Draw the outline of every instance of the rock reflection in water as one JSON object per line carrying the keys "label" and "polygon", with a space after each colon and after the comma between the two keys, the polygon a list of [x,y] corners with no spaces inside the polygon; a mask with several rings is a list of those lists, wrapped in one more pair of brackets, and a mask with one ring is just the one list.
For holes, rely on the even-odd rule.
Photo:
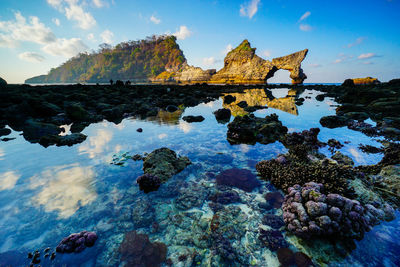
{"label": "rock reflection in water", "polygon": [[33,176],[30,181],[31,182],[30,189],[39,189],[40,191],[31,199],[35,206],[44,206],[45,211],[48,212],[57,211],[59,218],[67,218],[73,215],[80,207],[88,204],[95,200],[97,196],[97,194],[93,185],[95,174],[91,167],[83,167],[76,164],[53,167],[51,167],[45,170],[40,174]]}
{"label": "rock reflection in water", "polygon": [[298,111],[297,107],[295,103],[295,96],[297,95],[297,91],[292,89],[288,91],[288,96],[280,98],[273,98],[272,94],[267,94],[266,89],[247,89],[242,93],[230,93],[231,96],[236,97],[235,101],[229,104],[223,104],[224,108],[227,108],[231,110],[233,116],[242,116],[248,114],[248,113],[245,109],[238,106],[237,104],[242,101],[246,101],[247,105],[251,107],[258,106],[267,106],[270,108],[278,109],[296,116],[298,115]]}
{"label": "rock reflection in water", "polygon": [[184,111],[183,109],[179,109],[173,112],[170,112],[163,110],[160,109],[155,117],[148,117],[147,120],[156,122],[160,124],[164,124],[175,125],[179,124],[179,120]]}

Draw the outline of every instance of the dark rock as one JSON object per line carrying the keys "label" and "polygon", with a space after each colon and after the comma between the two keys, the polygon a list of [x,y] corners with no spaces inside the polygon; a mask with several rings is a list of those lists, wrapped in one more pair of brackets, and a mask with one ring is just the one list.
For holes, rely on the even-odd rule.
{"label": "dark rock", "polygon": [[140,190],[142,190],[146,193],[147,193],[158,190],[161,184],[161,179],[156,176],[149,174],[145,174],[137,178],[137,183],[139,184]]}
{"label": "dark rock", "polygon": [[238,116],[230,123],[228,125],[227,140],[232,144],[238,144],[243,143],[250,144],[254,144],[257,142],[264,144],[272,143],[276,141],[283,135],[287,133],[287,128],[278,120],[278,116],[276,114],[272,114],[264,118],[260,118],[256,117],[252,114],[248,115]]}
{"label": "dark rock", "polygon": [[66,113],[69,118],[74,121],[85,121],[89,119],[89,113],[78,103],[68,103],[65,107]]}
{"label": "dark rock", "polygon": [[0,137],[3,136],[5,136],[11,134],[12,131],[10,129],[6,128],[1,128],[0,131]]}
{"label": "dark rock", "polygon": [[115,82],[115,86],[120,86],[118,87],[124,86],[124,82],[120,80],[118,80]]}
{"label": "dark rock", "polygon": [[313,266],[312,260],[304,253],[300,252],[296,252],[294,255],[294,260],[295,264],[299,267],[306,267]]}
{"label": "dark rock", "polygon": [[320,124],[324,127],[331,128],[335,128],[340,127],[347,126],[349,120],[350,119],[344,116],[331,115],[329,116],[325,116],[320,119]]}
{"label": "dark rock", "polygon": [[342,84],[342,86],[349,87],[354,87],[355,85],[353,79],[346,79]]}
{"label": "dark rock", "polygon": [[236,101],[236,97],[231,95],[225,95],[223,99],[223,103],[228,105]]}
{"label": "dark rock", "polygon": [[2,78],[0,76],[0,88],[2,88],[6,86],[7,86],[7,82]]}
{"label": "dark rock", "polygon": [[225,123],[229,122],[230,118],[231,118],[231,110],[229,109],[223,108],[215,111],[214,114],[216,118],[216,120],[220,123]]}
{"label": "dark rock", "polygon": [[176,106],[172,105],[168,105],[166,108],[166,111],[171,113],[177,111],[179,108]]}
{"label": "dark rock", "polygon": [[121,253],[121,259],[127,262],[127,266],[157,267],[166,261],[167,250],[167,246],[163,243],[157,242],[152,243],[147,235],[143,234],[139,234],[135,231],[125,233],[124,239],[119,248],[119,252]]}
{"label": "dark rock", "polygon": [[198,116],[186,116],[182,117],[183,120],[189,123],[194,122],[202,122],[204,119],[204,117],[200,115]]}
{"label": "dark rock", "polygon": [[160,178],[164,182],[172,176],[177,173],[183,170],[187,165],[191,164],[189,158],[185,157],[177,157],[176,153],[169,149],[164,147],[164,148],[157,149],[152,152],[145,157],[143,163],[143,172],[154,175]]}
{"label": "dark rock", "polygon": [[259,187],[261,184],[256,177],[250,170],[233,168],[224,171],[217,175],[216,180],[217,184],[219,185],[223,185],[235,187],[243,190],[247,192],[251,192],[254,188]]}
{"label": "dark rock", "polygon": [[56,250],[59,253],[71,253],[73,252],[78,253],[82,251],[87,247],[92,247],[95,243],[98,237],[97,236],[94,232],[83,231],[79,233],[77,233],[71,234],[71,235],[65,238],[57,245]]}
{"label": "dark rock", "polygon": [[142,128],[138,128],[136,131],[140,133],[144,131],[143,130]]}
{"label": "dark rock", "polygon": [[246,108],[248,105],[246,101],[242,101],[236,104],[238,105],[238,106],[242,108]]}
{"label": "dark rock", "polygon": [[278,259],[281,264],[282,267],[287,267],[292,265],[295,263],[294,260],[294,254],[291,249],[287,248],[279,248],[277,251],[277,255]]}
{"label": "dark rock", "polygon": [[27,120],[23,129],[23,134],[24,138],[30,142],[37,143],[43,136],[57,135],[61,132],[61,128],[53,124],[40,122],[33,120]]}
{"label": "dark rock", "polygon": [[89,127],[89,123],[81,122],[74,122],[71,126],[70,130],[72,134],[73,133],[81,133],[88,125]]}

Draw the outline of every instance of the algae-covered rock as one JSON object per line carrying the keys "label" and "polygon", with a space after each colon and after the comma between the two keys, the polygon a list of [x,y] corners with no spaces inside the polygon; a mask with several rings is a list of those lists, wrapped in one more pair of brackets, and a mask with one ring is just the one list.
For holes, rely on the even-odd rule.
{"label": "algae-covered rock", "polygon": [[43,137],[53,135],[57,135],[62,132],[61,128],[56,125],[48,123],[41,122],[31,119],[26,121],[23,130],[23,134],[24,138],[30,142],[37,143]]}
{"label": "algae-covered rock", "polygon": [[348,156],[344,155],[339,151],[335,151],[337,152],[332,156],[332,159],[336,160],[339,164],[352,166],[354,165],[354,161]]}
{"label": "algae-covered rock", "polygon": [[145,157],[143,164],[143,172],[154,175],[159,177],[163,182],[167,181],[170,177],[179,172],[183,170],[187,165],[192,164],[188,157],[177,157],[175,152],[167,148],[163,147],[155,150]]}
{"label": "algae-covered rock", "polygon": [[241,117],[237,116],[232,122],[228,124],[227,140],[232,144],[239,144],[243,143],[248,144],[254,144],[257,142],[264,144],[272,143],[280,139],[281,136],[287,133],[288,129],[278,120],[278,116],[276,114],[272,114],[264,118],[260,118],[256,117],[252,114]]}

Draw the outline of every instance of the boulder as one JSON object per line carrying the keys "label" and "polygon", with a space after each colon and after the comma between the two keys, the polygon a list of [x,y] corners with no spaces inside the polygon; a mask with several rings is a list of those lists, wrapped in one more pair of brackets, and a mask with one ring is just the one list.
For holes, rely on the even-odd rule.
{"label": "boulder", "polygon": [[215,116],[216,120],[220,123],[224,123],[229,122],[231,116],[231,112],[230,109],[222,108],[217,110],[213,113]]}
{"label": "boulder", "polygon": [[165,147],[154,150],[144,158],[143,165],[143,169],[144,173],[150,174],[156,176],[160,178],[162,182],[166,181],[175,174],[183,170],[187,165],[191,164],[189,158],[185,157],[177,157],[175,152]]}
{"label": "boulder", "polygon": [[189,123],[196,122],[202,122],[204,119],[204,117],[200,115],[199,116],[195,116],[189,115],[191,116],[186,116],[182,117],[183,120]]}
{"label": "boulder", "polygon": [[0,88],[2,88],[6,86],[7,84],[7,83],[4,79],[0,77]]}

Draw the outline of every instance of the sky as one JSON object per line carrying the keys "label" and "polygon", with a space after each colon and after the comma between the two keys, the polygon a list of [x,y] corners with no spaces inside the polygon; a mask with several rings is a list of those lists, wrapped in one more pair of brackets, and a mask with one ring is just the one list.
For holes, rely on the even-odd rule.
{"label": "sky", "polygon": [[[218,70],[223,67],[223,60],[227,52],[241,43],[244,39],[248,39],[260,57],[268,60],[308,48],[309,53],[301,65],[308,78],[305,82],[314,83],[323,82],[327,83],[342,82],[346,79],[370,76],[385,81],[400,77],[400,0],[335,0],[297,1],[291,0],[167,0],[154,1],[134,0],[0,0],[0,76],[10,83],[23,83],[26,78],[47,73],[80,52],[96,50],[102,42],[114,45],[124,41],[143,39],[154,34],[174,34],[190,65],[199,66],[205,69],[214,68]],[[267,82],[290,82],[289,71],[280,70]]]}

